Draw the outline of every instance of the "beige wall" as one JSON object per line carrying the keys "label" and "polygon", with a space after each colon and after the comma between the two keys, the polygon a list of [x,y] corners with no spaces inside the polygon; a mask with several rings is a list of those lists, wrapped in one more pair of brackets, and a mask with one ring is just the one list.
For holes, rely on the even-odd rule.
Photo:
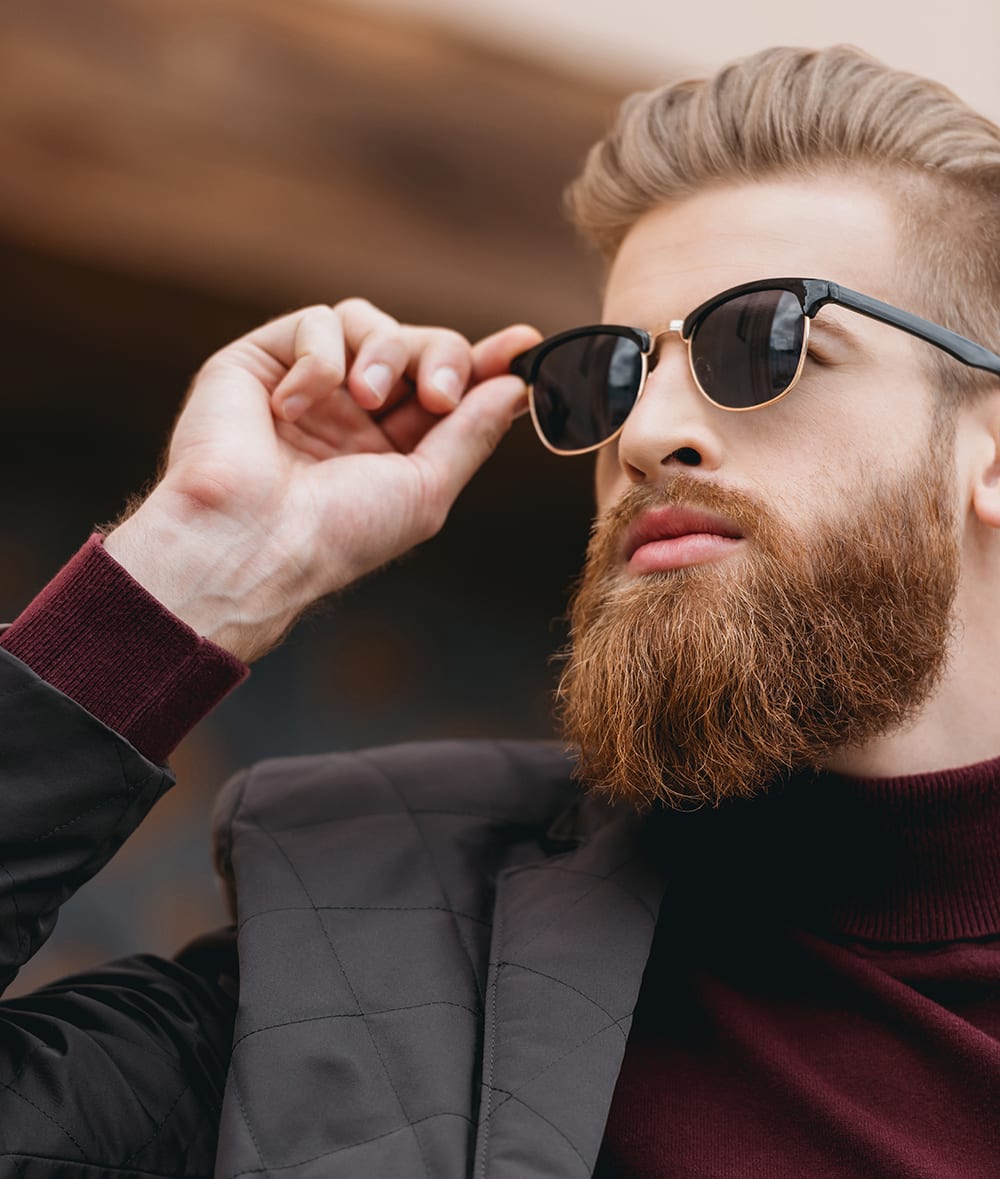
{"label": "beige wall", "polygon": [[821,0],[691,0],[669,3],[662,0],[413,0],[359,0],[365,7],[429,14],[499,42],[619,78],[635,78],[637,87],[663,76],[702,71],[773,44],[825,45],[846,40],[897,66],[941,80],[984,113],[1000,123],[1000,0]]}

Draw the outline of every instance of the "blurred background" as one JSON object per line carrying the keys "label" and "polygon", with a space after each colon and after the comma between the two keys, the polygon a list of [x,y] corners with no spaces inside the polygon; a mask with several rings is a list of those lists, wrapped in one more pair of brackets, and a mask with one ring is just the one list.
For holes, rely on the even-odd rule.
{"label": "blurred background", "polygon": [[[853,42],[896,66],[940,79],[989,116],[1000,121],[1000,9],[995,0],[953,0],[946,12],[924,0],[804,5],[787,0],[705,0],[697,5],[636,0],[357,0],[0,0],[0,615],[11,620],[87,536],[94,522],[115,518],[128,496],[149,481],[190,376],[212,351],[265,319],[301,305],[363,294],[404,321],[447,324],[475,338],[513,321],[530,321],[546,333],[599,317],[598,268],[559,217],[560,193],[629,90],[705,71],[768,45]],[[207,822],[216,787],[236,768],[261,757],[446,735],[549,736],[549,704],[568,588],[582,559],[590,517],[590,461],[557,459],[540,448],[523,418],[457,506],[444,534],[317,613],[183,744],[172,761],[181,782],[105,872],[66,908],[54,937],[17,981],[20,991],[81,966],[140,949],[167,954],[224,918],[210,869]]]}

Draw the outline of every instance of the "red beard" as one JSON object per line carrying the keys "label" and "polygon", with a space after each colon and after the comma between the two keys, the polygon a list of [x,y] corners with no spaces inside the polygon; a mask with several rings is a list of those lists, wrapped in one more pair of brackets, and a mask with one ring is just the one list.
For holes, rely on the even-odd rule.
{"label": "red beard", "polygon": [[[593,788],[643,808],[659,801],[677,807],[751,796],[785,771],[821,767],[835,750],[863,744],[909,720],[932,693],[945,667],[959,570],[957,531],[948,476],[951,450],[940,440],[911,474],[855,491],[847,518],[829,521],[804,540],[753,499],[682,473],[664,487],[632,487],[595,527],[584,571],[570,607],[571,641],[558,691],[563,736],[579,757],[579,775]],[[637,514],[669,502],[716,512],[740,526],[746,551],[712,563],[635,577],[624,574],[623,535]]]}

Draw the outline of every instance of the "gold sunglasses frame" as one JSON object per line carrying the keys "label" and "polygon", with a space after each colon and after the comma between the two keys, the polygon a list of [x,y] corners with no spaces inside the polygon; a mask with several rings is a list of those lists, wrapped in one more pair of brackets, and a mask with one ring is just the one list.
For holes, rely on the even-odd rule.
{"label": "gold sunglasses frame", "polygon": [[[615,440],[623,430],[629,416],[610,437],[588,447],[571,450],[558,449],[548,442],[540,429],[534,398],[534,382],[528,378],[537,357],[545,355],[544,348],[557,346],[561,340],[605,331],[634,340],[636,335],[649,341],[647,348],[640,348],[643,364],[639,387],[629,413],[644,392],[650,371],[655,367],[659,354],[657,343],[664,335],[677,332],[687,344],[689,365],[697,388],[710,404],[727,412],[749,412],[775,404],[790,393],[799,380],[807,354],[811,319],[826,304],[836,304],[875,321],[900,330],[942,351],[964,365],[1000,378],[1000,354],[948,328],[878,299],[827,280],[788,277],[760,280],[739,285],[721,292],[696,308],[682,321],[672,320],[667,328],[653,337],[640,329],[605,324],[574,330],[546,340],[514,358],[508,370],[523,378],[529,389],[529,403],[533,424],[543,445],[552,453],[562,456],[590,453]],[[718,403],[704,389],[695,372],[693,360],[693,342],[699,328],[716,308],[737,297],[757,292],[777,290],[795,294],[804,319],[804,331],[798,365],[794,377],[780,394],[756,405],[731,407]],[[684,336],[685,325],[690,325],[690,336]]]}
{"label": "gold sunglasses frame", "polygon": [[[659,341],[675,332],[687,346],[688,363],[691,374],[699,393],[714,407],[729,413],[746,413],[768,407],[783,399],[794,388],[801,376],[808,350],[811,319],[803,310],[803,337],[796,371],[787,387],[770,400],[750,406],[735,407],[723,405],[713,399],[703,387],[696,373],[693,358],[693,347],[696,329],[686,338],[684,334],[684,320],[672,320],[666,328],[650,338],[650,346],[647,350],[640,349],[642,368],[638,389],[631,407],[625,419],[612,435],[602,441],[583,448],[568,450],[555,447],[546,438],[540,425],[535,404],[534,382],[528,384],[529,411],[536,434],[546,449],[559,457],[571,457],[596,451],[615,441],[623,431],[628,419],[644,392],[651,372],[656,366],[659,354]],[[631,339],[627,335],[621,339]],[[601,334],[595,330],[592,334]]]}

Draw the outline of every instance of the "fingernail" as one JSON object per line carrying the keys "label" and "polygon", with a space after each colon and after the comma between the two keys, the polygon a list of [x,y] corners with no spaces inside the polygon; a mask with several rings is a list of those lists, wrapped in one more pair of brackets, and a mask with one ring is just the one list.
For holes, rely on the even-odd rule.
{"label": "fingernail", "polygon": [[294,420],[298,417],[305,411],[309,404],[309,399],[303,395],[293,395],[286,400],[282,405],[282,415],[285,420],[290,421]]}
{"label": "fingernail", "polygon": [[460,399],[462,391],[462,378],[457,370],[449,366],[444,366],[435,371],[430,382],[431,386],[453,405],[457,405]]}
{"label": "fingernail", "polygon": [[394,383],[394,377],[392,369],[384,363],[374,363],[367,368],[364,373],[364,381],[382,402],[386,399]]}

